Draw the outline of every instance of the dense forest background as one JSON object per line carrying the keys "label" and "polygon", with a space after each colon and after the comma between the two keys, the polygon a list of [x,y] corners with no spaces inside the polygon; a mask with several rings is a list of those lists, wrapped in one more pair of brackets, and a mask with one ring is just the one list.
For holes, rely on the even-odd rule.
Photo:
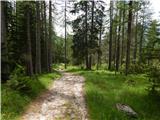
{"label": "dense forest background", "polygon": [[[96,65],[97,70],[101,64],[107,64],[106,69],[118,71],[122,69],[125,69],[126,74],[132,71],[132,67],[139,68],[159,62],[160,58],[159,45],[159,20],[154,20],[151,18],[152,12],[149,8],[151,2],[147,1],[133,1],[130,3],[123,1],[110,2],[110,6],[109,9],[105,9],[106,3],[102,1],[90,1],[68,2],[64,11],[64,19],[65,26],[72,25],[73,30],[73,34],[66,34],[65,38],[57,36],[54,30],[54,19],[56,8],[53,2],[46,3],[45,1],[39,2],[32,1],[28,2],[21,1],[11,2],[5,2],[1,2],[2,16],[2,81],[8,78],[11,72],[16,68],[17,64],[24,67],[27,75],[38,74],[44,72],[51,72],[52,63],[63,63],[81,65],[85,68],[90,69],[94,65]],[[66,19],[65,13],[78,16],[72,21]],[[68,4],[73,6],[67,8]]]}

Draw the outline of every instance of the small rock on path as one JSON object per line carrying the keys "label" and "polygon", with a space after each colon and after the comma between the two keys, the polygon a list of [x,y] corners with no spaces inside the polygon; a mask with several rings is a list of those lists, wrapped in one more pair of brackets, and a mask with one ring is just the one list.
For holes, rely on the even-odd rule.
{"label": "small rock on path", "polygon": [[21,118],[21,120],[88,120],[87,117],[87,111],[84,96],[83,92],[84,78],[81,76],[75,75],[71,73],[62,72],[63,76],[59,79],[54,81],[53,85],[51,87],[48,91],[44,93],[31,103],[28,108],[24,113]]}

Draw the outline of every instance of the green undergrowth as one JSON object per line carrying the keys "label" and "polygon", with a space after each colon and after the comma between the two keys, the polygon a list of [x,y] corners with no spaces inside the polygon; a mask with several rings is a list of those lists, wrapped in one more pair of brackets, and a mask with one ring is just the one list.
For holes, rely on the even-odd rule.
{"label": "green undergrowth", "polygon": [[52,68],[59,70],[63,70],[65,68],[65,64],[64,63],[60,63],[58,64],[54,64],[53,63]]}
{"label": "green undergrowth", "polygon": [[116,103],[121,103],[126,104],[132,107],[138,114],[138,118],[135,119],[140,120],[159,120],[160,118],[160,96],[156,95],[151,95],[147,90],[147,88],[149,84],[148,79],[145,74],[140,74],[136,75],[132,74],[127,76],[120,74],[115,75],[115,74],[116,73],[105,70],[91,70],[93,71],[82,70],[76,67],[70,67],[69,66],[67,71],[77,73],[85,77],[86,81],[85,82],[85,92],[87,107],[88,107],[89,117],[92,120],[131,120],[136,118],[131,118],[124,113],[117,110],[116,107]]}
{"label": "green undergrowth", "polygon": [[6,84],[2,84],[1,93],[2,101],[1,105],[2,109],[1,112],[1,116],[2,120],[17,120],[21,113],[23,113],[26,106],[41,93],[46,90],[48,89],[51,84],[56,78],[60,77],[60,74],[56,72],[53,73],[43,74],[42,74],[32,78],[28,81],[29,87],[30,85],[30,90],[26,91],[21,91],[15,90],[11,88],[10,87],[6,82]]}

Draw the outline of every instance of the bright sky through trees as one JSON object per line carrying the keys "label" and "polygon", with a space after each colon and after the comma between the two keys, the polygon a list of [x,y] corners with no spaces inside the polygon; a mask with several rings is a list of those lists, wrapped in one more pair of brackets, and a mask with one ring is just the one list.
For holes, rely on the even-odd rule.
{"label": "bright sky through trees", "polygon": [[[55,30],[58,36],[64,36],[64,29],[63,31],[64,27],[64,21],[63,23],[64,17],[64,12],[63,14],[64,10],[64,6],[63,4],[64,0],[54,0],[57,2],[55,3],[59,3],[55,6],[57,7],[57,12],[55,13],[59,14],[57,18],[55,18],[56,21],[55,26]],[[160,5],[159,7],[160,3],[160,0],[149,0],[151,3],[151,7],[150,9],[153,13],[152,18],[155,19],[160,20]],[[71,15],[68,15],[68,19],[69,21],[74,19],[75,17]],[[72,29],[69,25],[67,28],[68,33],[71,33],[72,31]],[[108,7],[109,1],[109,0],[106,1]],[[108,9],[108,8],[109,7],[105,8]],[[105,1],[107,0],[103,0]],[[59,4],[60,3],[62,4]],[[60,18],[62,19],[59,19]]]}

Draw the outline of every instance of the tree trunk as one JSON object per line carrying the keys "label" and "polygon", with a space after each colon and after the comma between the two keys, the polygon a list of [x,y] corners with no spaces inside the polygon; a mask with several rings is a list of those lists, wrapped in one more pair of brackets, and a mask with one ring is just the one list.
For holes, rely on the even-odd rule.
{"label": "tree trunk", "polygon": [[123,8],[124,6],[123,11],[123,21],[122,19],[123,23],[122,34],[121,49],[121,66],[122,66],[124,57],[125,55],[124,56],[125,50],[125,45],[124,47],[125,39],[125,35],[124,37],[125,33],[125,13],[126,9],[125,11],[126,6],[125,8],[126,4],[124,0],[123,3],[124,1],[124,5]]}
{"label": "tree trunk", "polygon": [[109,59],[108,63],[109,61],[108,69],[110,70],[111,69],[112,55],[112,32],[113,22],[112,18],[113,14],[113,1],[110,1],[110,35],[109,39],[110,37],[109,42]]}
{"label": "tree trunk", "polygon": [[114,33],[112,34],[114,34],[113,38],[113,42],[114,44],[113,45],[115,46],[112,46],[113,50],[112,48],[113,54],[113,58],[112,58],[114,62],[115,75],[116,73],[116,61],[117,51],[116,47],[117,49],[117,27],[118,29],[117,24],[117,18],[118,14],[117,16],[117,10],[115,13],[115,17],[113,21],[113,29]]}
{"label": "tree trunk", "polygon": [[143,42],[144,28],[144,15],[143,17],[141,31],[140,41],[139,48],[139,63],[142,63],[142,48]]}
{"label": "tree trunk", "polygon": [[87,70],[89,68],[88,63],[88,33],[87,35],[88,31],[88,26],[87,21],[88,17],[87,19],[88,12],[88,8],[87,3],[89,2],[85,1],[86,2],[85,9],[85,44],[86,48],[85,49],[86,53],[85,54],[86,68]]}
{"label": "tree trunk", "polygon": [[89,58],[89,65],[88,69],[91,70],[92,68],[92,55],[90,53]]}
{"label": "tree trunk", "polygon": [[6,2],[5,1],[1,1],[0,4],[1,2],[0,6],[1,4],[1,43],[4,43],[6,40],[6,32],[7,34],[6,29],[7,29],[6,24],[7,24],[6,21]]}
{"label": "tree trunk", "polygon": [[41,48],[40,33],[40,12],[39,5],[39,1],[36,1],[36,61],[35,66],[36,64],[35,69],[35,70],[37,74],[41,73]]}
{"label": "tree trunk", "polygon": [[99,40],[99,44],[98,42],[99,46],[98,45],[99,48],[97,54],[97,70],[98,70],[101,63],[101,53],[100,55],[101,49],[101,43],[102,29],[102,16],[101,18],[101,22],[100,29]]}
{"label": "tree trunk", "polygon": [[30,76],[34,75],[33,74],[33,67],[32,58],[32,54],[31,50],[32,52],[31,45],[31,38],[30,31],[31,33],[30,28],[30,23],[31,25],[30,20],[30,12],[29,7],[27,11],[26,10],[27,14],[27,42],[28,46],[27,49],[28,47],[27,52],[28,55],[26,56],[28,56],[27,61],[27,71]]}
{"label": "tree trunk", "polygon": [[128,23],[128,30],[127,43],[126,57],[126,69],[125,73],[127,76],[128,72],[130,63],[130,46],[131,38],[131,34],[132,20],[132,1],[130,1],[129,4],[129,10]]}
{"label": "tree trunk", "polygon": [[9,78],[9,67],[8,62],[9,64],[8,57],[8,48],[7,33],[7,25],[8,27],[7,22],[7,16],[6,18],[7,11],[7,2],[5,1],[0,1],[1,5],[0,3],[1,7],[0,6],[1,10],[1,65],[2,65],[1,67],[3,68],[1,72],[2,76],[2,78],[0,79],[4,80],[8,80]]}
{"label": "tree trunk", "polygon": [[48,49],[48,43],[47,30],[47,26],[46,13],[46,5],[45,1],[43,1],[44,7],[44,34],[45,46],[44,44],[45,48],[45,52],[46,56],[45,60],[46,62],[45,63],[46,71],[49,72],[49,62],[48,57],[49,59],[48,54],[49,56]]}
{"label": "tree trunk", "polygon": [[42,72],[46,72],[46,55],[45,50],[46,50],[45,46],[46,42],[45,44],[46,41],[45,38],[45,34],[44,30],[45,32],[44,25],[45,25],[44,20],[44,5],[42,1],[40,3],[41,8],[40,11],[41,9],[40,13],[41,25],[41,66]]}
{"label": "tree trunk", "polygon": [[112,49],[114,54],[113,53],[114,65],[115,75],[116,73],[116,64],[117,50],[117,19],[116,21],[117,17],[117,10],[116,13],[115,18],[113,22],[114,24],[113,23],[114,29],[113,28],[114,32],[114,38],[113,36],[114,40],[113,38],[114,42],[113,40],[114,45],[113,43],[114,47],[113,48],[115,49]]}
{"label": "tree trunk", "polygon": [[137,46],[138,42],[137,44],[138,34],[137,36],[138,32],[138,12],[137,10],[136,17],[136,24],[135,33],[135,37],[134,50],[133,58],[134,60],[134,65],[136,63],[137,53]]}
{"label": "tree trunk", "polygon": [[[95,4],[94,0],[92,0],[92,9],[91,22],[91,41],[93,41],[94,32],[93,27],[94,29],[93,25],[94,27],[94,4]],[[89,70],[93,69],[92,68],[92,53],[90,51],[89,60]]]}
{"label": "tree trunk", "polygon": [[48,51],[49,55],[48,53],[48,58],[49,62],[48,60],[49,66],[48,64],[49,70],[49,72],[51,72],[52,58],[52,36],[51,38],[52,34],[52,3],[53,2],[49,1],[49,38]]}
{"label": "tree trunk", "polygon": [[66,61],[67,63],[66,56],[66,0],[65,2],[65,70],[67,67],[66,63],[67,65]]}
{"label": "tree trunk", "polygon": [[120,39],[121,25],[121,10],[119,10],[119,23],[118,32],[117,45],[116,58],[116,71],[120,70],[119,69],[119,65],[120,53]]}

